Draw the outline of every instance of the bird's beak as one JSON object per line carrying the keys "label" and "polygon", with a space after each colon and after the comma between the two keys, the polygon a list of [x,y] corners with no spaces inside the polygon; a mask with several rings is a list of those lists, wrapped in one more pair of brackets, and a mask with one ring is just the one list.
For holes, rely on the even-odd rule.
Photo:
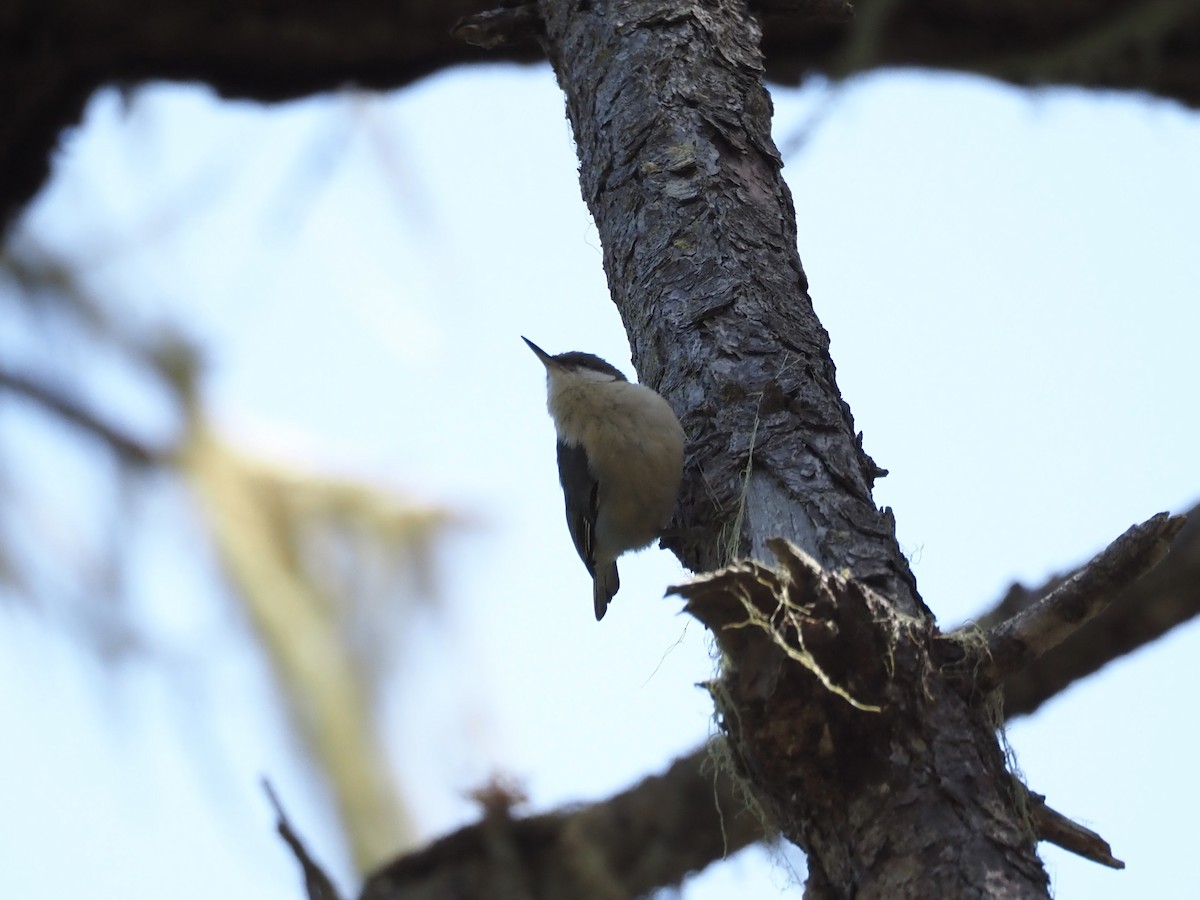
{"label": "bird's beak", "polygon": [[542,362],[545,366],[549,367],[555,364],[554,358],[528,339],[522,336],[522,339]]}

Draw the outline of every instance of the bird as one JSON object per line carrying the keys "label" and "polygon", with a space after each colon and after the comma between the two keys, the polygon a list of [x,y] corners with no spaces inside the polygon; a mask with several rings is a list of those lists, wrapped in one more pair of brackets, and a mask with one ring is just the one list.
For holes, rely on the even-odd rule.
{"label": "bird", "polygon": [[624,552],[643,548],[661,536],[672,516],[682,480],[685,436],[677,415],[665,399],[649,387],[629,382],[620,370],[594,354],[574,351],[552,356],[528,339],[521,337],[543,364],[547,375],[547,407],[556,429],[559,478],[563,490],[568,528],[577,551],[593,581],[594,617],[600,622],[620,585],[616,561]]}

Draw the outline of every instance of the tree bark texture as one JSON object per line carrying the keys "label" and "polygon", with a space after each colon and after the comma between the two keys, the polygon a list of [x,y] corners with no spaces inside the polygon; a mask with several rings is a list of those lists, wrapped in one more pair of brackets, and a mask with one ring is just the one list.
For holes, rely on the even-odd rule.
{"label": "tree bark texture", "polygon": [[549,52],[563,88],[580,158],[582,192],[600,231],[610,292],[625,324],[641,379],[671,399],[689,438],[688,472],[678,525],[668,542],[694,572],[715,569],[738,556],[765,556],[765,539],[785,532],[826,567],[847,569],[913,615],[923,611],[907,561],[896,546],[891,511],[876,509],[870,490],[880,470],[863,451],[849,410],[837,392],[828,336],[814,314],[796,244],[795,213],[770,130],[772,106],[764,85],[757,26],[744,4],[598,3],[545,5]]}
{"label": "tree bark texture", "polygon": [[[453,23],[499,6],[532,8],[515,0],[358,0],[276,3],[265,0],[8,0],[0,6],[0,205],[0,225],[6,224],[46,178],[52,148],[61,130],[77,120],[85,100],[98,86],[164,79],[203,81],[230,96],[272,102],[351,85],[380,89],[396,88],[444,67],[482,61],[530,61],[541,58],[528,32],[485,52],[451,36]],[[753,6],[764,18],[764,46],[768,77],[792,84],[813,73],[838,78],[879,67],[906,66],[973,72],[1025,85],[1057,84],[1141,91],[1200,106],[1200,10],[1192,0],[1043,0],[977,0],[904,3],[893,0],[860,0],[851,6],[844,0],[759,0]]]}
{"label": "tree bark texture", "polygon": [[544,0],[545,46],[565,94],[579,154],[582,191],[601,236],[610,290],[625,323],[640,376],[671,400],[689,437],[687,474],[676,527],[668,542],[694,572],[716,569],[737,555],[764,559],[770,538],[786,534],[800,549],[781,551],[779,571],[754,566],[706,577],[699,595],[684,587],[690,610],[714,631],[723,652],[723,675],[712,686],[735,763],[780,831],[809,852],[810,895],[838,897],[1045,897],[1047,882],[985,704],[970,702],[934,670],[928,649],[937,632],[896,543],[892,515],[875,507],[870,488],[880,471],[863,451],[848,408],[838,394],[825,331],[815,317],[796,247],[795,213],[773,142],[757,25],[745,4],[673,0],[615,2]]}
{"label": "tree bark texture", "polygon": [[[714,689],[733,757],[785,835],[808,851],[810,875],[805,896],[825,898],[1046,897],[1047,880],[1034,851],[1036,838],[1020,807],[1024,801],[995,742],[994,723],[966,702],[930,661],[928,626],[900,613],[858,581],[829,572],[785,540],[773,540],[770,548],[781,564],[773,569],[757,562],[741,563],[674,589],[688,600],[686,609],[711,629],[725,657],[734,661]],[[786,642],[788,653],[768,682],[759,666],[749,678],[744,660],[759,661]],[[731,594],[739,599],[741,609],[727,603]]]}

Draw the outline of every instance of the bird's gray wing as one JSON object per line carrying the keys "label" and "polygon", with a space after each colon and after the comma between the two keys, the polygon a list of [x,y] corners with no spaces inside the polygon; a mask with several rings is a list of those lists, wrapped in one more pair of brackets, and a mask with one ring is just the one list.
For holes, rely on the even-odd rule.
{"label": "bird's gray wing", "polygon": [[560,481],[564,494],[567,524],[578,554],[591,575],[595,575],[595,530],[598,507],[598,482],[591,472],[586,452],[582,446],[572,445],[559,441],[557,445],[557,456]]}

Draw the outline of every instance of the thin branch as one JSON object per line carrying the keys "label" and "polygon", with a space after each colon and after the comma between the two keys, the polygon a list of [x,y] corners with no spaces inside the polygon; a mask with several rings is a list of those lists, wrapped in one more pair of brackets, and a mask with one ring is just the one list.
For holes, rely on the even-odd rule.
{"label": "thin branch", "polygon": [[304,874],[306,889],[309,900],[340,900],[340,896],[329,877],[310,855],[301,840],[292,827],[270,782],[264,777],[261,782],[264,790],[277,816],[277,831],[290,848],[301,866]]}
{"label": "thin branch", "polygon": [[152,448],[104,421],[80,404],[23,375],[0,369],[0,388],[7,389],[24,397],[104,443],[125,462],[138,466],[147,467],[161,464],[167,461],[170,454],[160,449]]}
{"label": "thin branch", "polygon": [[1125,863],[1112,855],[1111,846],[1097,833],[1071,820],[1047,805],[1043,796],[1029,791],[1027,795],[1030,805],[1030,810],[1039,838],[1086,859],[1114,869],[1125,869]]}
{"label": "thin branch", "polygon": [[1109,606],[1119,592],[1155,566],[1167,554],[1172,540],[1186,521],[1184,517],[1172,516],[1164,512],[1139,525],[1133,526],[1082,569],[1037,603],[991,629],[987,636],[989,659],[977,676],[976,686],[986,691],[1000,684],[1005,676],[1018,670],[1060,643]]}

